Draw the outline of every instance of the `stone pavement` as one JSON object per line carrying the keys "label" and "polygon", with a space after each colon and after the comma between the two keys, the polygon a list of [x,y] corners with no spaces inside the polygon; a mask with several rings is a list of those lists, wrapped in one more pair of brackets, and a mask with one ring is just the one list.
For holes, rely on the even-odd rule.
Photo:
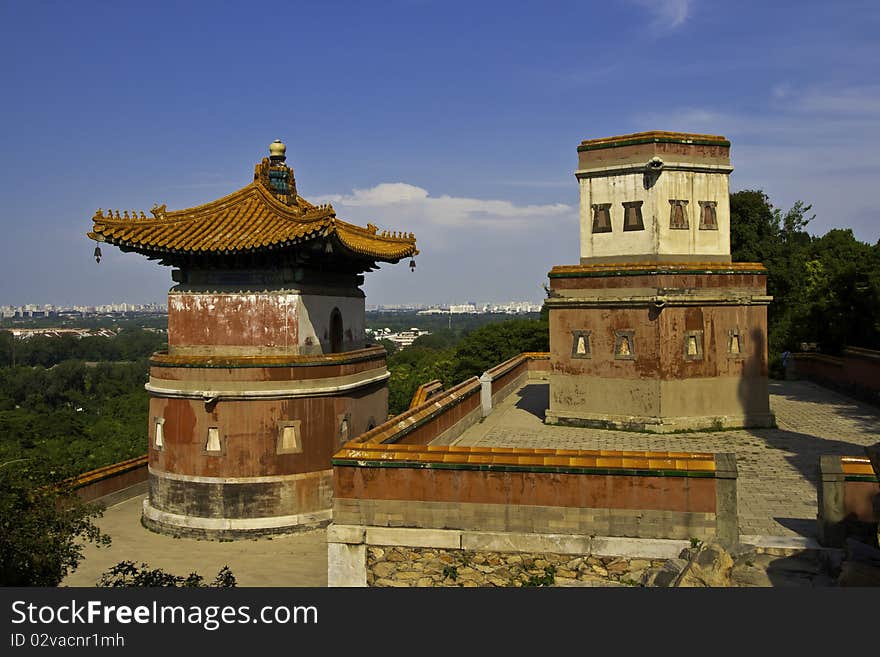
{"label": "stone pavement", "polygon": [[746,535],[815,537],[817,505],[816,485],[819,456],[829,454],[864,456],[864,446],[880,441],[880,410],[805,381],[770,382],[771,407],[776,415],[778,428],[664,435],[543,425],[543,416],[549,401],[548,383],[528,383],[501,402],[484,421],[468,429],[456,443],[463,445],[484,445],[536,448],[728,452],[736,453],[738,469],[738,502],[740,533]]}
{"label": "stone pavement", "polygon": [[224,565],[228,564],[239,586],[327,587],[327,561],[326,528],[268,538],[234,541],[209,541],[183,538],[177,539],[149,531],[140,524],[143,494],[106,509],[98,524],[114,540],[109,548],[98,548],[89,543],[84,549],[85,560],[62,582],[61,586],[94,586],[102,573],[123,560],[148,563],[151,568],[159,568],[176,575],[186,575],[194,571],[210,582]]}

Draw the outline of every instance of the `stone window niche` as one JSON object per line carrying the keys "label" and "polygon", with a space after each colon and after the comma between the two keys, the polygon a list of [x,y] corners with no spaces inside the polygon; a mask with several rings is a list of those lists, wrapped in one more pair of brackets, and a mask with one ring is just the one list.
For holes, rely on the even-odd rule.
{"label": "stone window niche", "polygon": [[157,450],[164,450],[164,427],[165,419],[160,417],[154,417],[154,448]]}
{"label": "stone window niche", "polygon": [[641,207],[644,201],[623,202],[624,212],[624,216],[623,231],[639,231],[644,230],[644,226]]}
{"label": "stone window niche", "polygon": [[620,360],[635,360],[634,330],[617,330],[615,333],[614,358]]}
{"label": "stone window niche", "polygon": [[699,230],[718,230],[716,207],[717,203],[714,201],[699,201],[700,209],[700,217]]}
{"label": "stone window niche", "polygon": [[592,233],[607,233],[612,232],[612,229],[610,213],[611,203],[605,203],[603,204],[592,204],[593,214]]}
{"label": "stone window niche", "polygon": [[729,358],[744,358],[744,335],[738,327],[728,330],[728,341],[727,352]]}
{"label": "stone window niche", "polygon": [[687,361],[698,361],[703,359],[703,330],[693,330],[685,332],[684,351],[684,359]]}
{"label": "stone window niche", "polygon": [[591,330],[572,330],[572,337],[573,338],[572,345],[571,358],[576,359],[591,359],[591,341],[590,343]]}
{"label": "stone window niche", "polygon": [[687,210],[688,200],[670,199],[669,202],[671,207],[670,214],[670,221],[669,228],[672,230],[685,230],[689,229],[689,223]]}
{"label": "stone window niche", "polygon": [[337,420],[339,428],[338,433],[338,443],[340,446],[349,441],[351,437],[351,425],[350,414],[346,413],[346,414],[337,415]]}
{"label": "stone window niche", "polygon": [[276,454],[285,454],[302,453],[301,432],[301,420],[283,420],[277,422]]}
{"label": "stone window niche", "polygon": [[209,427],[208,429],[207,438],[205,446],[205,451],[210,454],[218,454],[222,453],[222,448],[221,439],[219,431],[219,427]]}

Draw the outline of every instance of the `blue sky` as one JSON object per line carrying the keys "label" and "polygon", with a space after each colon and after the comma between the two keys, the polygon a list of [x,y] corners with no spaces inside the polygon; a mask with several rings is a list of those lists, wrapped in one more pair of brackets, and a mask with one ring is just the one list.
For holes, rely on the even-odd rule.
{"label": "blue sky", "polygon": [[365,289],[370,304],[540,299],[549,268],[578,260],[576,147],[582,139],[655,129],[723,134],[732,140],[732,189],[761,188],[783,209],[799,198],[814,205],[813,233],[851,226],[859,239],[875,243],[880,235],[875,189],[880,178],[880,7],[877,2],[711,2],[707,0],[624,0],[617,2],[470,2],[401,0],[390,2],[55,2],[0,0],[0,198],[0,221],[6,241],[0,266],[0,304],[144,302],[165,300],[171,272],[139,256],[104,246],[105,260],[96,266],[86,232],[97,207],[148,210],[156,202],[178,210],[220,197],[251,182],[253,167],[275,137],[285,141],[300,193],[310,200],[332,200],[340,218],[416,233],[421,251],[414,274],[402,263],[368,275]]}

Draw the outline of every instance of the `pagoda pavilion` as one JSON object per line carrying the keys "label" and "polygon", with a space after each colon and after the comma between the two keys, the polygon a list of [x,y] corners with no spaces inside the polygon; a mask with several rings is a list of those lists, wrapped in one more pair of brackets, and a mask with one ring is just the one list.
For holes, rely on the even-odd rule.
{"label": "pagoda pavilion", "polygon": [[332,205],[313,205],[298,195],[293,170],[285,163],[285,145],[276,140],[270,147],[270,156],[256,165],[253,182],[230,195],[197,207],[176,211],[154,206],[151,214],[96,211],[89,237],[143,255],[173,268],[168,301],[168,351],[154,354],[150,362],[149,461],[149,496],[144,503],[143,523],[153,530],[178,535],[231,538],[284,531],[329,521],[332,503],[331,456],[345,440],[368,430],[387,419],[387,373],[385,348],[366,343],[363,273],[377,268],[377,263],[394,263],[418,254],[413,234],[381,232],[372,223],[363,228],[338,219]]}

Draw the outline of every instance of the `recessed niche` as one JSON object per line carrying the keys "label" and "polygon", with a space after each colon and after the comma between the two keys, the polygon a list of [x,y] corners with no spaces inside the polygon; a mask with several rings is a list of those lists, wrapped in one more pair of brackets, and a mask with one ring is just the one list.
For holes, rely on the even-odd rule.
{"label": "recessed niche", "polygon": [[616,330],[615,334],[614,359],[630,360],[635,359],[634,330]]}
{"label": "recessed niche", "polygon": [[222,449],[219,431],[219,427],[209,427],[205,449],[208,452],[221,452]]}
{"label": "recessed niche", "polygon": [[277,422],[276,454],[281,454],[302,453],[302,449],[300,428],[301,424],[301,420],[285,420]]}
{"label": "recessed niche", "polygon": [[350,414],[337,415],[337,420],[339,428],[338,433],[338,444],[341,446],[349,440],[351,436],[351,425]]}
{"label": "recessed niche", "polygon": [[716,206],[718,204],[714,201],[699,201],[700,209],[700,217],[699,230],[718,230]]}
{"label": "recessed niche", "polygon": [[685,332],[684,355],[685,360],[694,361],[703,359],[703,330],[693,330]]}
{"label": "recessed niche", "polygon": [[612,230],[610,214],[611,203],[605,203],[603,204],[592,204],[593,213],[592,232],[595,233],[604,233],[613,231]]}
{"label": "recessed niche", "polygon": [[165,419],[160,417],[154,417],[154,447],[156,450],[160,450],[164,449],[164,427]]}
{"label": "recessed niche", "polygon": [[685,230],[689,229],[689,225],[687,209],[688,201],[679,199],[670,199],[669,202],[671,206],[669,228],[673,230]]}
{"label": "recessed niche", "polygon": [[743,334],[739,328],[728,329],[728,346],[727,350],[729,358],[742,358],[744,353]]}
{"label": "recessed niche", "polygon": [[644,230],[644,226],[641,208],[643,201],[623,202],[624,212],[624,216],[623,231],[639,231]]}
{"label": "recessed niche", "polygon": [[572,330],[572,348],[571,357],[574,359],[587,359],[591,358],[591,345],[590,340],[591,334],[591,330]]}

